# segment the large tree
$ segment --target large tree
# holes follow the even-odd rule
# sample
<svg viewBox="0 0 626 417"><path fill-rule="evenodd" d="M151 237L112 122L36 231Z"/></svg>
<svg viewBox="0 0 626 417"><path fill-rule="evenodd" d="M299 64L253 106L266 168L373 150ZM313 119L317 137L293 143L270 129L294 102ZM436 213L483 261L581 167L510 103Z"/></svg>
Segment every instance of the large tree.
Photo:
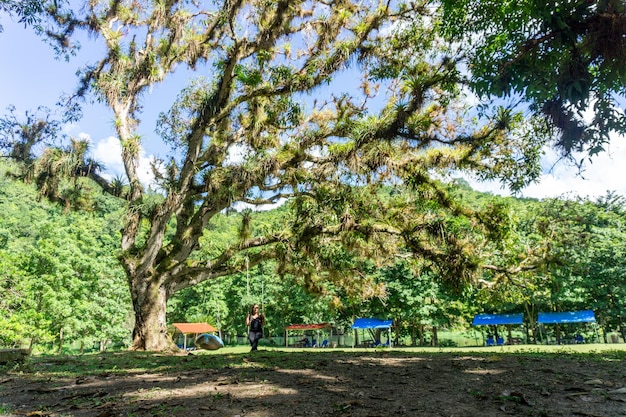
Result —
<svg viewBox="0 0 626 417"><path fill-rule="evenodd" d="M322 280L333 280L336 285L372 294L377 288L358 284L368 276L358 272L363 264L357 257L366 256L383 264L401 250L408 251L440 268L442 277L452 283L470 277L479 265L471 239L459 230L481 230L481 217L457 203L432 175L458 169L474 169L480 176L511 176L517 185L536 174L537 143L532 135L510 134L519 119L507 112L500 112L494 121L475 128L455 110L460 80L454 57L438 40L432 30L437 17L421 2L281 1L253 0L202 2L168 0L148 1L93 1L83 3L81 11L47 9L61 29L55 36L61 48L71 45L72 32L83 28L105 45L101 60L82 71L79 96L91 92L113 111L127 183L106 180L95 162L87 160L87 146L77 139L65 147L50 148L34 158L38 132L14 120L1 138L13 155L31 162L29 174L48 197L74 205L81 190L96 183L105 191L126 199L128 207L122 233L120 259L127 275L135 316L132 348L151 350L173 349L166 327L166 303L174 293L202 282L250 268L267 259L276 259L280 273L296 273L310 290L322 290ZM143 100L155 85L171 81L180 66L199 76L192 80L158 122L158 133L171 155L152 166L159 198L149 198L149 185L141 183L138 171L142 141L140 133ZM241 203L260 205L277 202L291 200L282 228L253 229L253 213L242 214L239 235L228 245L214 245L209 228L216 215ZM397 187L396 193L381 193L384 185Z"/></svg>

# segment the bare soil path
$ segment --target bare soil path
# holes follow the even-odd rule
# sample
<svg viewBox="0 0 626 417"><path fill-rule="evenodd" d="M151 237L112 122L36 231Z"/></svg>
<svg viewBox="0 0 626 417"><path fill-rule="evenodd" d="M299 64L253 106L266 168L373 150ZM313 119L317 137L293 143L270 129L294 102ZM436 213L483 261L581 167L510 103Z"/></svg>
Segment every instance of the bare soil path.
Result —
<svg viewBox="0 0 626 417"><path fill-rule="evenodd" d="M6 367L0 373L0 416L96 417L133 416L255 417L282 416L458 416L574 416L613 417L626 416L626 352L578 354L498 353L417 353L399 350L366 352L314 349L306 352L260 351L255 354L248 353L196 354L176 356L129 352L71 357L34 357L21 367Z"/></svg>

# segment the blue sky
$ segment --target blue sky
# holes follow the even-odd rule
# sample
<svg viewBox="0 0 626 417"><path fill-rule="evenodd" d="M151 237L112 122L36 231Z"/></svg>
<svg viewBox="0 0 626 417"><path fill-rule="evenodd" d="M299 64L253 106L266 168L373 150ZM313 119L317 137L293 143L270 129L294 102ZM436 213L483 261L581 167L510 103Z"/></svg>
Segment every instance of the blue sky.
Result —
<svg viewBox="0 0 626 417"><path fill-rule="evenodd" d="M69 63L62 60L55 60L53 51L30 31L5 16L1 16L4 32L0 33L0 50L4 58L0 68L0 111L5 115L7 106L15 105L19 114L27 110L34 110L41 105L53 108L61 93L71 93L77 84L76 70L85 63L95 61L98 47L93 40L86 39L82 41L83 49ZM563 163L555 164L559 157L548 148L543 161L544 170L540 183L529 185L520 196L537 198L552 197L566 194L596 197L603 195L610 189L626 196L626 142L623 137L614 137L608 151L587 164L582 176L573 168ZM85 105L84 117L79 123L67 127L67 134L86 137L91 140L93 156L104 163L114 176L122 173L119 152L119 146L115 139L111 112L102 104ZM147 162L153 155L159 153L158 142L153 132L156 113L166 108L159 108L158 103L170 103L176 93L156 86L144 101L147 112L143 119L148 122L141 132L144 138L144 160L146 164L142 174L146 180L149 176ZM503 190L498 182L482 183L468 179L474 189L508 196L507 190ZM177 75L184 78L184 72Z"/></svg>

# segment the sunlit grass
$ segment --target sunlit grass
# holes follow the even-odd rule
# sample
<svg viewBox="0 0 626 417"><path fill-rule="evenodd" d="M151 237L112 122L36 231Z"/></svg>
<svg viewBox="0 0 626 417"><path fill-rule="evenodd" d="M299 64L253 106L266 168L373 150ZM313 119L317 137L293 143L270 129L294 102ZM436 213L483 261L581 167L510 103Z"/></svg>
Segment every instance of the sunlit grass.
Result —
<svg viewBox="0 0 626 417"><path fill-rule="evenodd" d="M583 344L561 345L542 345L538 344L494 346L490 347L479 346L469 347L407 347L381 348L353 348L349 347L333 348L307 348L263 347L261 351L300 352L328 352L333 351L358 352L395 351L420 353L418 352L433 353L440 352L451 353L466 352L487 353L491 352L516 353L590 353L618 351L626 352L626 343L620 343L618 344ZM249 352L249 348L245 346L240 346L232 347L228 346L219 350L213 351L197 351L197 353L206 354L221 354L228 353L237 354Z"/></svg>
<svg viewBox="0 0 626 417"><path fill-rule="evenodd" d="M193 351L186 354L170 355L146 352L110 352L79 355L41 356L33 355L18 369L5 369L4 372L16 372L29 374L36 378L72 378L95 375L128 375L146 373L163 373L194 371L200 369L222 369L227 368L248 369L299 369L314 368L319 364L349 358L389 356L398 358L420 356L469 354L479 356L518 355L520 359L554 355L571 356L573 360L591 361L620 360L626 359L626 344L582 344L557 346L551 345L521 345L488 347L440 348L418 347L356 349L352 348L299 348L265 347L257 352L249 352L248 346L225 347L215 351Z"/></svg>

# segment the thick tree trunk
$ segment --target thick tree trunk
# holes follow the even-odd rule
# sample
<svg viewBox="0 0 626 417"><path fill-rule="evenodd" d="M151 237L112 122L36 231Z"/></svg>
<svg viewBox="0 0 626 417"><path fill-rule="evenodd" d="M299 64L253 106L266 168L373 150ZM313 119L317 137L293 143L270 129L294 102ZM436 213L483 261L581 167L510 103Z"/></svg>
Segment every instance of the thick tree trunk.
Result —
<svg viewBox="0 0 626 417"><path fill-rule="evenodd" d="M139 350L165 352L175 352L179 350L167 332L166 317L167 291L161 286L157 284L144 286L139 279L135 279L131 284L132 287L131 292L135 314L135 320L131 350Z"/></svg>

